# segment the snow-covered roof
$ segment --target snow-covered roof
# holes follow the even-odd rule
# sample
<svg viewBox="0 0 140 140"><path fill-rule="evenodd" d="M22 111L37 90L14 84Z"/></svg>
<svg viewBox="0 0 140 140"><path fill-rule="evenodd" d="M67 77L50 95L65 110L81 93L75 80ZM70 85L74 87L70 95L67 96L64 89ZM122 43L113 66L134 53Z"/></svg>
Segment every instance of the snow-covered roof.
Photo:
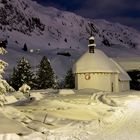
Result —
<svg viewBox="0 0 140 140"><path fill-rule="evenodd" d="M117 62L112 59L110 59L118 69L120 73L119 74L119 80L122 81L130 81L131 79L127 73Z"/></svg>
<svg viewBox="0 0 140 140"><path fill-rule="evenodd" d="M75 73L79 73L94 72L106 72L115 73L119 73L119 71L115 64L108 58L108 56L104 54L105 53L97 49L96 48L94 53L90 53L87 51L84 55L83 54L80 58L74 65L73 68L73 72Z"/></svg>
<svg viewBox="0 0 140 140"><path fill-rule="evenodd" d="M89 44L88 47L92 46L96 47L96 44Z"/></svg>
<svg viewBox="0 0 140 140"><path fill-rule="evenodd" d="M130 81L131 79L124 69L115 61L107 56L101 51L97 49L96 48L94 53L89 53L88 51L82 56L81 57L74 65L73 67L73 71L74 73L78 73L95 72L104 72L115 73L119 73L119 80L122 81Z"/></svg>
<svg viewBox="0 0 140 140"><path fill-rule="evenodd" d="M90 40L94 40L96 39L92 36L88 39Z"/></svg>

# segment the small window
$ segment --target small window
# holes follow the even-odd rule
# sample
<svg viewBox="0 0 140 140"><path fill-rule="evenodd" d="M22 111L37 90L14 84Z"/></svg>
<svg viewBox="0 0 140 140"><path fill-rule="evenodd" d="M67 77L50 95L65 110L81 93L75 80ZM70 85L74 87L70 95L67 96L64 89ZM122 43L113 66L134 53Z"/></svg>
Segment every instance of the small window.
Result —
<svg viewBox="0 0 140 140"><path fill-rule="evenodd" d="M89 49L89 53L94 53L94 46L90 46Z"/></svg>
<svg viewBox="0 0 140 140"><path fill-rule="evenodd" d="M89 44L94 44L95 43L94 40L89 40Z"/></svg>

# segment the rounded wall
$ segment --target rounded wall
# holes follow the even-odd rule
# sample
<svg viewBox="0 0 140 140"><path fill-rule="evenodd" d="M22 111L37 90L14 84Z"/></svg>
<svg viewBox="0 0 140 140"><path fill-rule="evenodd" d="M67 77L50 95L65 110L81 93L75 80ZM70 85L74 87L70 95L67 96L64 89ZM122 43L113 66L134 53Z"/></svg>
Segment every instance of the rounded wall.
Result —
<svg viewBox="0 0 140 140"><path fill-rule="evenodd" d="M75 81L76 89L83 89L90 88L97 89L105 91L115 92L116 90L116 84L114 78L115 80L115 75L117 74L113 73L115 74L111 73L82 73L80 74L76 74L75 77Z"/></svg>

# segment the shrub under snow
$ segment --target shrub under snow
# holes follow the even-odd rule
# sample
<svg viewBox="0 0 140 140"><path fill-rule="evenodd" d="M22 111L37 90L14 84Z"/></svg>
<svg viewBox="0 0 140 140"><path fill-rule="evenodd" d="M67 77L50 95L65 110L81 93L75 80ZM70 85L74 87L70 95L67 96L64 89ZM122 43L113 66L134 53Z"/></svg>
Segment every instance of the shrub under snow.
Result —
<svg viewBox="0 0 140 140"><path fill-rule="evenodd" d="M19 89L20 92L25 93L29 93L30 89L32 88L26 84L23 84Z"/></svg>

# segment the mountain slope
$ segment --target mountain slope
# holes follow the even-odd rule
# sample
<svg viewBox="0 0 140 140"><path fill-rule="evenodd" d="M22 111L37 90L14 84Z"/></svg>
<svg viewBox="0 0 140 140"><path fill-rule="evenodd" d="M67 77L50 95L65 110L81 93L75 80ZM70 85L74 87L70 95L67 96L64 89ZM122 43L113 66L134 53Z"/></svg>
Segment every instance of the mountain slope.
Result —
<svg viewBox="0 0 140 140"><path fill-rule="evenodd" d="M51 62L58 76L63 76L66 72L71 66L74 61L87 49L87 41L91 29L96 39L97 47L105 52L112 57L136 57L140 55L140 33L133 29L122 25L118 23L111 23L107 21L103 20L97 20L87 19L79 16L75 14L69 12L63 11L50 7L44 7L40 5L35 2L28 0L0 0L0 37L3 39L7 39L8 43L7 49L9 53L3 58L9 63L9 70L15 65L17 60L22 56L27 57L31 62L33 66L37 65L43 55L47 55ZM60 52L68 52L72 55L69 57L57 55ZM22 49L25 43L26 43L29 51L27 52L23 51ZM33 68L36 70L36 67Z"/></svg>

